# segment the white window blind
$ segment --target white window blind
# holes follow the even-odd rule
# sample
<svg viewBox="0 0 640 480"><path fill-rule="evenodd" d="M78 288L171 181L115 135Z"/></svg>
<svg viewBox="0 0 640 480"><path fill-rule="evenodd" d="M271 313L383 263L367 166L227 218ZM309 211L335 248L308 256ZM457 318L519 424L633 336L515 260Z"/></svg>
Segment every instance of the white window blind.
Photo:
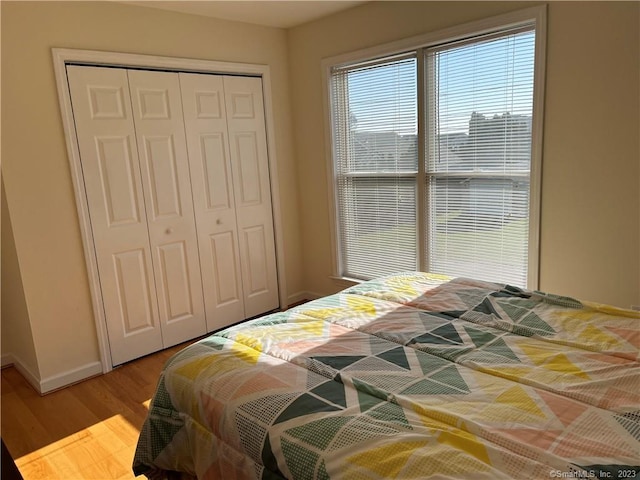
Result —
<svg viewBox="0 0 640 480"><path fill-rule="evenodd" d="M376 277L396 270L416 270L418 262L418 241L416 224L417 126L417 62L414 55L345 69L335 69L332 76L334 145L340 256L343 276L364 279Z"/></svg>
<svg viewBox="0 0 640 480"><path fill-rule="evenodd" d="M429 270L456 276L466 276L526 286L527 280L532 114L535 33L529 29L505 33L485 39L469 41L459 45L449 45L426 50L427 80L427 176L428 234L426 238Z"/></svg>
<svg viewBox="0 0 640 480"><path fill-rule="evenodd" d="M533 25L451 43L418 49L402 55L331 68L331 105L339 261L339 276L365 279L400 271L418 269L455 276L465 276L527 286L528 253L535 31ZM419 99L424 99L424 106L419 109Z"/></svg>

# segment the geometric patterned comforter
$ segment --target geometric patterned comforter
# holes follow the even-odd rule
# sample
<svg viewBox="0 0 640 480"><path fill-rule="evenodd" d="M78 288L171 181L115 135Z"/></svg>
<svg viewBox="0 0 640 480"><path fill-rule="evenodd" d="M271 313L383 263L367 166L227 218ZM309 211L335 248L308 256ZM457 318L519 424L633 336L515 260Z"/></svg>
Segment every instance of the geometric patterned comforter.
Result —
<svg viewBox="0 0 640 480"><path fill-rule="evenodd" d="M507 285L410 272L369 281L327 297L222 330L182 350L166 363L140 437L134 461L134 473L151 476L162 470L183 472L201 479L462 479L640 478L640 315L635 312L512 287Z"/></svg>

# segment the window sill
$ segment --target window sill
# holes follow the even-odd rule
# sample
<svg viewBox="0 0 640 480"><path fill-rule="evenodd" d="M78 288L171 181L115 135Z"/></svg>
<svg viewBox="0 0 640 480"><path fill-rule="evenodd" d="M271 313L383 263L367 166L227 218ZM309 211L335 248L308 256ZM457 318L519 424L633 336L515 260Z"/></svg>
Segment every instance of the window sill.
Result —
<svg viewBox="0 0 640 480"><path fill-rule="evenodd" d="M347 277L335 276L328 277L338 286L342 288L348 288L361 283L365 281L364 280Z"/></svg>

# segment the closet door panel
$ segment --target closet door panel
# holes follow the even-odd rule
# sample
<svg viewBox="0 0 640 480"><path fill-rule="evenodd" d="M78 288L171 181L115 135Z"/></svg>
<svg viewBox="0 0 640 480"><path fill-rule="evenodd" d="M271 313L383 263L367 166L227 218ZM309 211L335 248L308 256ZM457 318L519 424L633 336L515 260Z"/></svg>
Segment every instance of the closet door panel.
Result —
<svg viewBox="0 0 640 480"><path fill-rule="evenodd" d="M133 169L137 167L132 164L132 154L130 146L130 136L113 136L109 137L95 136L95 142L98 165L100 176L100 189L106 209L106 221L110 227L126 225L141 224L139 205L138 190L135 184L138 180Z"/></svg>
<svg viewBox="0 0 640 480"><path fill-rule="evenodd" d="M239 132L234 134L235 151L238 161L236 168L238 178L239 194L238 203L241 208L252 207L250 206L262 207L264 200L262 188L265 182L263 182L261 176L264 172L260 168L260 157L258 141L254 132Z"/></svg>
<svg viewBox="0 0 640 480"><path fill-rule="evenodd" d="M270 190L268 158L262 89L262 82L260 78L226 76L223 78L233 180L236 203L236 214L239 236L245 309L246 316L251 317L279 307L274 234Z"/></svg>
<svg viewBox="0 0 640 480"><path fill-rule="evenodd" d="M176 164L175 149L172 136L157 136L147 135L144 139L144 158L146 162L145 166L147 171L153 217L153 221L166 220L170 223L172 219L182 217L181 198L182 194L177 177L178 169Z"/></svg>
<svg viewBox="0 0 640 480"><path fill-rule="evenodd" d="M221 132L217 132L209 134L203 133L199 135L200 145L200 151L195 153L196 157L200 154L199 160L201 164L197 172L203 174L202 179L204 183L204 198L199 198L205 202L202 207L210 212L233 211L234 207L232 186L230 182L229 159L227 154L228 148L226 141L226 136Z"/></svg>
<svg viewBox="0 0 640 480"><path fill-rule="evenodd" d="M154 271L165 347L180 343L206 333L206 327L200 270L200 263L191 190L191 182L185 137L178 73L134 70L128 70L136 133L147 216L149 236L153 254Z"/></svg>
<svg viewBox="0 0 640 480"><path fill-rule="evenodd" d="M135 336L137 332L153 329L155 325L153 308L154 296L147 279L151 276L148 253L141 249L117 252L112 257L115 269L118 298L118 305L122 313L122 318L124 337Z"/></svg>
<svg viewBox="0 0 640 480"><path fill-rule="evenodd" d="M180 73L181 92L192 181L192 189L200 252L203 289L208 331L212 331L246 318L243 297L234 194L229 149L222 77L214 75Z"/></svg>
<svg viewBox="0 0 640 480"><path fill-rule="evenodd" d="M235 304L242 303L242 292L240 289L241 283L239 277L237 242L235 232L231 231L227 231L210 235L210 241L212 265L211 266L216 279L220 279L215 284L215 297L219 308Z"/></svg>
<svg viewBox="0 0 640 480"><path fill-rule="evenodd" d="M244 236L242 244L245 249L243 253L243 257L248 259L246 265L249 272L247 286L247 297L251 298L268 293L270 288L269 279L269 261L267 249L268 242L266 238L267 234L261 224L254 227L245 228L243 231Z"/></svg>
<svg viewBox="0 0 640 480"><path fill-rule="evenodd" d="M186 316L188 318L194 315L194 310L192 302L192 290L188 268L188 263L185 242L175 242L158 247L160 262L160 275L163 285L163 290L168 293L164 297L165 304L164 306L167 313L167 323L183 320Z"/></svg>
<svg viewBox="0 0 640 480"><path fill-rule="evenodd" d="M144 202L126 70L95 67L68 66L67 71L90 216L113 366L161 349L163 342L159 318Z"/></svg>

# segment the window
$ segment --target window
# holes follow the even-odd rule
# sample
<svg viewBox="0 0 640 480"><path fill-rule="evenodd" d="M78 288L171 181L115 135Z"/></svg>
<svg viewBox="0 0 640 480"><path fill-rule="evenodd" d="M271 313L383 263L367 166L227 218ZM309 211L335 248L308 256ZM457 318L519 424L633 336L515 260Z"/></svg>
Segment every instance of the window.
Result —
<svg viewBox="0 0 640 480"><path fill-rule="evenodd" d="M339 277L367 279L393 272L418 269L455 276L465 276L532 287L530 268L538 269L530 238L537 242L537 206L535 157L531 154L539 137L534 137L534 105L536 22L524 23L446 42L436 42L398 54L336 65L330 67L331 117Z"/></svg>
<svg viewBox="0 0 640 480"><path fill-rule="evenodd" d="M343 276L366 279L399 270L416 270L418 255L418 235L416 222L418 153L417 135L417 92L416 57L412 56L336 71L331 80L334 94L334 125L337 131L335 146L337 173L336 177L339 212L339 241L342 252Z"/></svg>

